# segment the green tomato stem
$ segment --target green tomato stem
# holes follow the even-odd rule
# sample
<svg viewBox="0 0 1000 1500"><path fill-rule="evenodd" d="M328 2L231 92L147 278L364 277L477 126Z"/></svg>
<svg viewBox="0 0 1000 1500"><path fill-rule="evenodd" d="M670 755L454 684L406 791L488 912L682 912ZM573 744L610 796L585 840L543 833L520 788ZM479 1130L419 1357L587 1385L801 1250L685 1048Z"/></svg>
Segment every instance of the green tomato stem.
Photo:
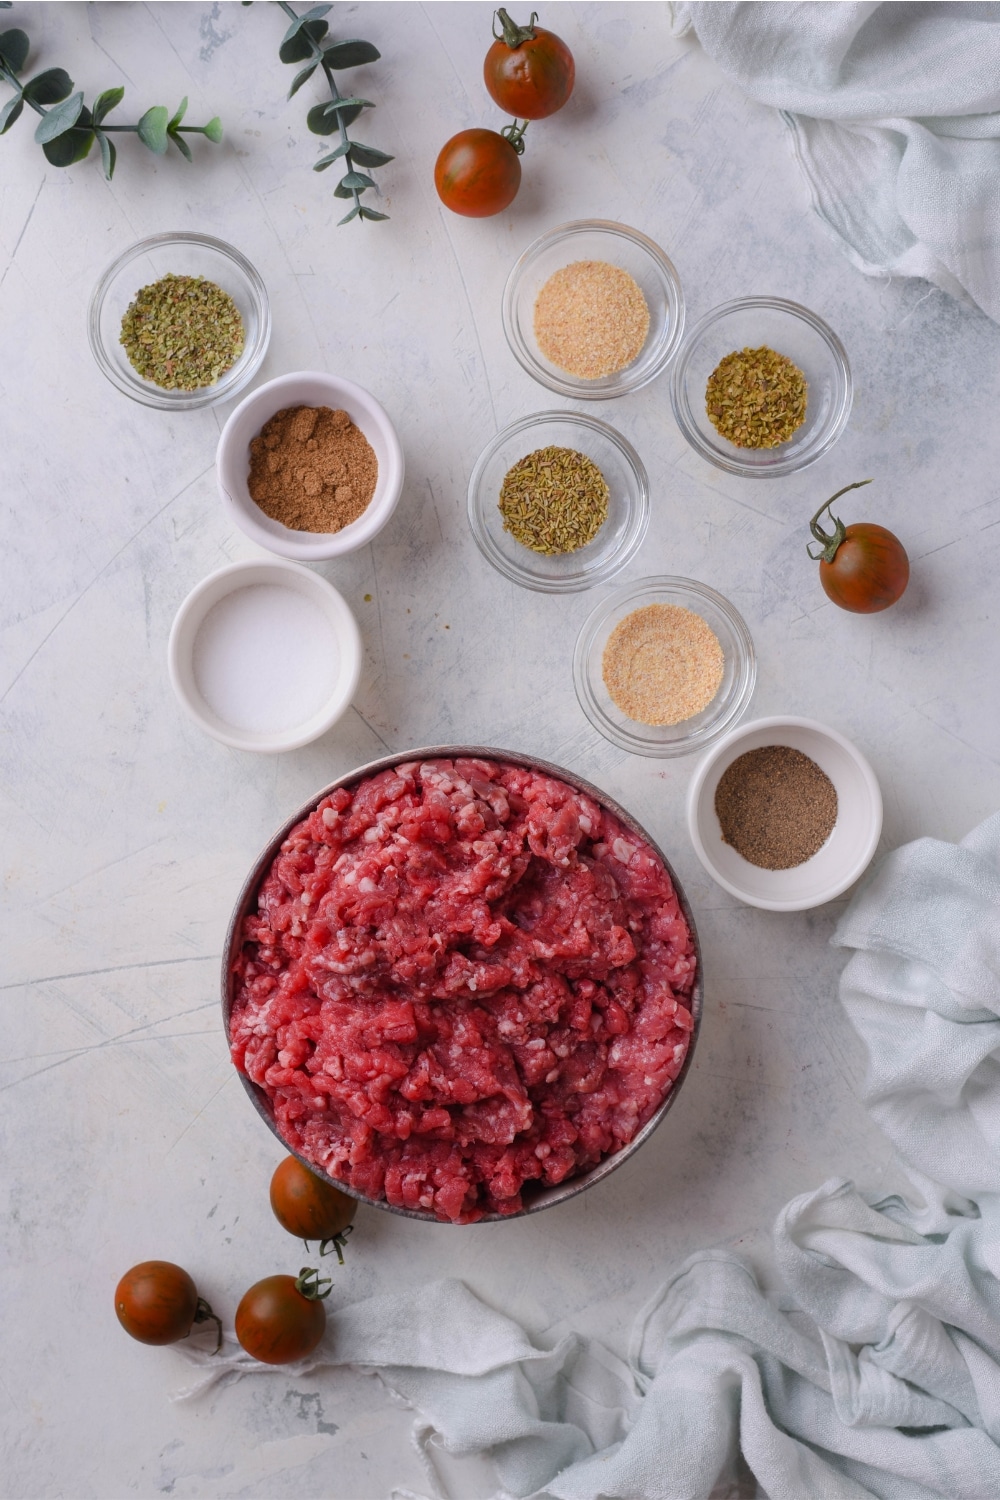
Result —
<svg viewBox="0 0 1000 1500"><path fill-rule="evenodd" d="M500 8L494 13L493 35L495 40L503 40L510 49L514 50L526 41L535 39L536 33L534 28L538 13L532 12L528 25L524 27L518 26L509 16L505 8ZM498 19L502 29L498 34L495 26Z"/></svg>
<svg viewBox="0 0 1000 1500"><path fill-rule="evenodd" d="M830 513L830 519L834 527L832 532L824 531L819 524L820 517L841 495L873 482L869 479L845 486L824 503L810 522L810 531L821 549L817 552L812 552L812 544L807 544L807 553L812 560L832 563L840 546L846 538L846 529L841 520Z"/></svg>
<svg viewBox="0 0 1000 1500"><path fill-rule="evenodd" d="M193 1323L198 1324L208 1321L212 1321L216 1324L217 1336L217 1342L213 1353L218 1354L222 1345L223 1333L221 1319L215 1314L210 1305L205 1299L199 1296L197 1302Z"/></svg>
<svg viewBox="0 0 1000 1500"><path fill-rule="evenodd" d="M519 124L516 118L511 124L505 127L498 133L509 142L518 156L523 155L525 147L523 138L530 121L526 119L523 124Z"/></svg>

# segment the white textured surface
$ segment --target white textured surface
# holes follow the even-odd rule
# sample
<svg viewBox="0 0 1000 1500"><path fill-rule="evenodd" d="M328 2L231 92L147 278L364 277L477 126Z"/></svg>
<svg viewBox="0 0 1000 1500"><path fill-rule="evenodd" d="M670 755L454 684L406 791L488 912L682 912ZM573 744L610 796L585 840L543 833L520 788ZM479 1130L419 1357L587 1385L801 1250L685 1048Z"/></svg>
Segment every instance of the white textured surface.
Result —
<svg viewBox="0 0 1000 1500"><path fill-rule="evenodd" d="M183 1262L226 1320L253 1279L302 1264L302 1252L269 1215L266 1181L282 1152L252 1112L225 1053L218 1003L218 953L232 900L255 853L287 812L332 777L389 749L453 740L507 745L564 763L617 796L664 844L693 902L705 951L708 1005L695 1067L663 1130L604 1186L553 1212L505 1225L452 1230L363 1212L333 1301L452 1273L538 1331L562 1319L617 1343L643 1297L687 1251L767 1222L788 1197L839 1171L879 1183L890 1155L857 1101L862 1059L834 1000L839 957L825 946L842 903L793 917L742 908L706 879L686 839L683 805L691 764L631 759L596 737L576 706L569 673L574 638L594 596L541 597L506 584L478 556L465 521L465 481L482 446L501 424L554 402L518 368L501 338L499 296L512 260L542 230L572 217L618 217L657 238L679 269L692 319L731 296L764 290L802 301L828 319L848 347L858 388L852 423L835 451L798 480L736 481L699 462L673 427L665 381L599 409L640 451L654 485L651 532L626 576L672 572L700 578L728 595L748 620L761 661L753 714L792 713L827 720L857 742L873 762L886 799L885 848L925 832L955 839L1000 804L995 581L998 329L922 285L867 282L846 263L810 211L780 118L736 94L692 43L671 39L664 5L565 4L547 19L577 55L578 90L562 114L530 127L522 190L511 211L491 221L458 220L439 207L430 181L437 148L455 129L501 121L480 84L490 5L340 5L333 30L372 39L384 58L349 78L379 106L354 133L398 157L379 173L391 222L337 229L331 178L309 172L317 146L303 126L314 85L284 103L291 72L275 56L285 21L270 5L16 5L2 23L26 27L37 67L65 65L88 92L124 82L123 120L188 93L193 124L219 111L228 131L220 150L195 140L195 167L124 142L111 188L91 160L62 173L46 165L25 118L0 143L0 408L3 437L4 1054L1 1146L9 1197L0 1222L5 1268L4 1492L14 1496L376 1496L424 1482L407 1442L408 1421L368 1378L332 1374L299 1386L277 1373L242 1382L189 1409L167 1404L188 1369L177 1353L131 1344L113 1320L113 1284L133 1261L157 1256ZM248 254L269 286L276 331L260 379L295 368L330 368L366 386L386 405L403 441L408 476L398 511L368 551L321 567L357 613L368 655L355 710L314 746L272 760L232 752L204 737L177 709L165 673L165 642L175 610L194 583L223 562L257 554L222 515L211 464L224 410L170 416L128 403L97 373L85 341L85 302L102 267L134 237L184 226L220 234ZM827 493L868 474L877 481L843 512L892 526L909 548L914 578L903 603L881 618L849 617L827 604L805 554L806 522ZM464 1465L461 1494L489 1488Z"/></svg>

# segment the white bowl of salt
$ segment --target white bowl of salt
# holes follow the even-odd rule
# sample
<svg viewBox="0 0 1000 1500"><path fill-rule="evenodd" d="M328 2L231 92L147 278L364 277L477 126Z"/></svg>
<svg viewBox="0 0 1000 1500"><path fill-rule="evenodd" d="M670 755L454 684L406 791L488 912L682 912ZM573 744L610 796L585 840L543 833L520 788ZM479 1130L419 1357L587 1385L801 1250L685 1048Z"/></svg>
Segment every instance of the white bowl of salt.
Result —
<svg viewBox="0 0 1000 1500"><path fill-rule="evenodd" d="M297 749L324 734L349 707L360 677L362 646L357 624L345 600L324 578L298 563L275 560L240 561L216 571L196 586L178 610L168 642L168 667L171 683L182 706L207 734L233 748L264 753Z"/></svg>

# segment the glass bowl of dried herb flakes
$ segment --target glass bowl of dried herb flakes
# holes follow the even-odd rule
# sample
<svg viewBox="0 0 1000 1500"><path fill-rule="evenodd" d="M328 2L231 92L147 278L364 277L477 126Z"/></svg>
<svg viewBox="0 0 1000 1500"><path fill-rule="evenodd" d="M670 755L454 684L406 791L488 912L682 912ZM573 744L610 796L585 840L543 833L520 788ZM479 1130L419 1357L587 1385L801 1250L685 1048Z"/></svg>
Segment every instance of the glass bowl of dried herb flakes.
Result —
<svg viewBox="0 0 1000 1500"><path fill-rule="evenodd" d="M91 297L88 326L91 348L98 366L116 388L140 403L163 410L192 410L232 398L248 384L262 363L270 337L271 317L265 286L254 266L235 248L213 237L189 232L167 232L141 240L122 253L103 273Z"/></svg>
<svg viewBox="0 0 1000 1500"><path fill-rule="evenodd" d="M839 438L849 418L854 390L846 351L835 333L816 314L793 302L761 295L733 300L712 310L690 331L675 362L671 378L671 400L675 419L688 442L702 457L723 470L746 477L772 478L800 471L823 456Z"/></svg>
<svg viewBox="0 0 1000 1500"><path fill-rule="evenodd" d="M583 590L616 575L636 552L647 530L650 508L648 475L637 453L622 435L604 421L567 411L549 411L525 417L504 429L488 444L476 464L469 482L468 509L472 534L483 555L504 576L523 587L549 594Z"/></svg>

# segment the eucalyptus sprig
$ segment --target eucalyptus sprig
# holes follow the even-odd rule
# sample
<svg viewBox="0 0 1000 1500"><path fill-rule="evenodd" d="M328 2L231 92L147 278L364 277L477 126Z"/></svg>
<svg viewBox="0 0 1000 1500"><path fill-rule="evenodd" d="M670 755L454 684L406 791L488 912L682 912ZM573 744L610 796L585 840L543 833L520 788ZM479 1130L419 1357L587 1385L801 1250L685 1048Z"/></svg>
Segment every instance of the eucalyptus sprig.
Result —
<svg viewBox="0 0 1000 1500"><path fill-rule="evenodd" d="M328 24L323 18L332 10L332 5L316 5L300 15L283 0L276 1L292 21L279 48L279 58L286 63L308 62L294 77L288 96L289 100L321 67L332 96L331 102L314 105L307 113L307 127L315 134L327 137L339 132L340 142L335 149L314 163L314 171L323 171L340 159L347 170L333 191L336 197L353 200L354 205L338 224L344 224L354 219L378 221L389 218L361 201L361 195L376 186L374 180L359 168L377 168L393 160L392 156L376 148L350 140L347 129L364 109L375 107L371 101L352 95L340 95L333 72L378 60L381 54L370 42L354 39L338 41L328 35Z"/></svg>
<svg viewBox="0 0 1000 1500"><path fill-rule="evenodd" d="M35 131L35 141L41 145L47 160L56 167L67 167L87 157L96 139L99 146L105 178L112 179L116 162L116 147L109 137L113 133L134 133L154 154L165 154L171 141L189 162L194 158L183 134L202 134L215 144L222 140L222 126L218 116L201 127L181 125L188 103L186 96L172 116L166 106L153 106L134 125L106 124L107 116L121 103L125 90L120 86L103 91L92 106L85 105L83 91L74 92L74 82L63 68L49 68L23 83L21 79L31 45L26 33L17 28L0 32L0 79L15 91L0 109L0 135L6 133L20 117L26 103L41 117Z"/></svg>

